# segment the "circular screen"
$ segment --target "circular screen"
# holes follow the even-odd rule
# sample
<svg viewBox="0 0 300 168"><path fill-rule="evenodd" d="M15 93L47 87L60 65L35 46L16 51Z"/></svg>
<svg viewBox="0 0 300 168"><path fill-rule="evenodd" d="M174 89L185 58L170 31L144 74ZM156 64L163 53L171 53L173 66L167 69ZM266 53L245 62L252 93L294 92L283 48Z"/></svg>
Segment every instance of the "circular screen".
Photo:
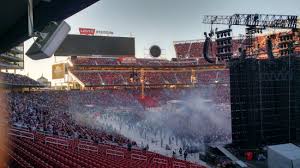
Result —
<svg viewBox="0 0 300 168"><path fill-rule="evenodd" d="M150 55L153 57L159 57L161 54L161 48L159 46L155 45L151 47L150 50Z"/></svg>

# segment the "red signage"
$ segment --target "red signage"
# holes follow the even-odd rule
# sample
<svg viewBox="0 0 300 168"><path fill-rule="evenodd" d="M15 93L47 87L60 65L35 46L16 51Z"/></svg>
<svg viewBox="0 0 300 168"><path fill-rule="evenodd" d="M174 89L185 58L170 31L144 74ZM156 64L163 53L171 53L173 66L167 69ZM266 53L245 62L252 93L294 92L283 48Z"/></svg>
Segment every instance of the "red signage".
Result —
<svg viewBox="0 0 300 168"><path fill-rule="evenodd" d="M117 60L121 63L126 64L136 64L137 62L136 58L132 57L128 57L124 56L125 57L121 57Z"/></svg>
<svg viewBox="0 0 300 168"><path fill-rule="evenodd" d="M87 28L79 28L80 35L95 35L96 30L95 29Z"/></svg>

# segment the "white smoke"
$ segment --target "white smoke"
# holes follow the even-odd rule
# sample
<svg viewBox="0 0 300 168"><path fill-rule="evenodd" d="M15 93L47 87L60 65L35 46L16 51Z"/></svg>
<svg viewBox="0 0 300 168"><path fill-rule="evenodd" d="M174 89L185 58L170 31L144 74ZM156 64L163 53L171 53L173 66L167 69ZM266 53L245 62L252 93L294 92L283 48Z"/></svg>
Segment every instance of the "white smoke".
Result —
<svg viewBox="0 0 300 168"><path fill-rule="evenodd" d="M179 148L202 151L205 143L213 145L224 144L230 143L231 141L230 109L229 104L216 104L209 98L209 94L205 93L206 90L201 89L182 97L177 101L162 106L162 107L145 110L136 109L126 110L118 109L118 113L114 108L103 109L96 106L90 106L83 108L79 108L75 106L71 109L74 119L83 123L90 127L99 128L112 132L116 132L136 142L140 147L144 147L148 144L151 151L158 152L166 155L170 155L172 151L178 151ZM95 111L102 112L99 116L95 117ZM170 150L166 150L167 146Z"/></svg>

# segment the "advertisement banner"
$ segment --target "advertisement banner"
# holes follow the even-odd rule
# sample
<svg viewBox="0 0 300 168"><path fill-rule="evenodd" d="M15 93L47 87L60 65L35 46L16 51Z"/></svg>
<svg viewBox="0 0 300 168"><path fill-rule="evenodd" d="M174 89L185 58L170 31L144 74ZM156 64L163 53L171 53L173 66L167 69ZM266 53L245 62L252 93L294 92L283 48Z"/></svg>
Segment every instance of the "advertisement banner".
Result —
<svg viewBox="0 0 300 168"><path fill-rule="evenodd" d="M93 35L91 36L95 35L96 30L95 29L87 28L79 28L80 35Z"/></svg>
<svg viewBox="0 0 300 168"><path fill-rule="evenodd" d="M63 79L65 74L65 64L63 63L59 64L52 65L52 79Z"/></svg>

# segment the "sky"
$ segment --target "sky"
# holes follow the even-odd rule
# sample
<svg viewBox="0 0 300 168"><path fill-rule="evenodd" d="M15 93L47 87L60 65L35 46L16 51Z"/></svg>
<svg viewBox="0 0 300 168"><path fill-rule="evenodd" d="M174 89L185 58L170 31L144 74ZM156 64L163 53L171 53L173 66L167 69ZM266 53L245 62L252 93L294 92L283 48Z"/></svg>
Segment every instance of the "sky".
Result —
<svg viewBox="0 0 300 168"><path fill-rule="evenodd" d="M169 59L175 57L175 53L173 41L200 39L204 38L203 32L210 30L210 25L202 24L203 15L231 15L237 13L283 14L300 15L300 9L299 11L300 1L298 0L251 0L247 1L243 0L102 0L65 20L71 27L71 34L79 34L79 27L90 28L94 28L98 30L105 30L112 31L117 36L127 36L134 35L136 43L136 57L144 57L147 50L150 46L156 44L165 50L163 57ZM34 61L25 56L25 67L21 74L29 75L32 79L37 79L43 74L46 78L51 79L51 65L56 61L62 60L62 58L51 58L39 61ZM25 42L25 52L34 41L31 39ZM238 33L233 35L237 35L242 32L242 28L236 28Z"/></svg>

